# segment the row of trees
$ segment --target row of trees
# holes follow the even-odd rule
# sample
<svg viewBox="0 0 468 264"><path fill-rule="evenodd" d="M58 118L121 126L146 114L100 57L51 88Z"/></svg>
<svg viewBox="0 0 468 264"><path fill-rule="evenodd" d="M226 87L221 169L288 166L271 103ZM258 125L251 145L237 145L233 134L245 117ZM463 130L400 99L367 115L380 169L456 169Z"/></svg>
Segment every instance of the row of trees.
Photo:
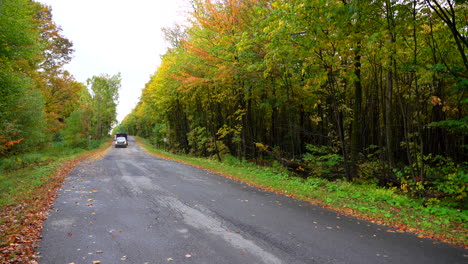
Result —
<svg viewBox="0 0 468 264"><path fill-rule="evenodd" d="M80 97L78 102L79 106L66 120L66 126L63 132L66 142L73 146L82 147L86 147L90 139L101 139L107 136L114 125L116 121L116 111L118 96L118 92L121 80L120 74L111 76L107 75L94 76L86 81L91 90L90 94L87 89L81 91Z"/></svg>
<svg viewBox="0 0 468 264"><path fill-rule="evenodd" d="M82 136L66 125L71 124L76 127L78 112L87 112L88 122L83 117L80 121L84 127L86 122L90 123L87 130L81 129L86 138L91 135L96 138L106 135L115 119L115 107L120 79L118 75L113 77L105 76L93 77L89 81L92 90L90 94L86 86L76 81L73 76L63 69L64 65L70 61L73 50L71 42L62 35L61 30L53 21L50 7L30 0L2 0L0 6L0 157L34 150L42 147L52 140L60 140L65 131L69 138ZM106 81L111 88L103 88L102 80Z"/></svg>
<svg viewBox="0 0 468 264"><path fill-rule="evenodd" d="M357 178L372 178L382 185L410 185L419 190L434 188L434 181L445 181L447 176L456 174L456 190L431 190L432 196L466 192L466 171L462 173L459 165L452 165L467 160L468 120L466 114L468 80L467 4L462 1L410 0L395 1L391 0L364 1L360 0L192 0L194 9L190 27L165 29L166 37L173 47L164 55L161 65L144 88L140 102L121 125L131 133L150 138L158 145L166 137L174 150L198 155L222 157L225 152L246 160L271 157L308 174L343 176L350 180ZM438 165L452 163L443 174L432 169Z"/></svg>

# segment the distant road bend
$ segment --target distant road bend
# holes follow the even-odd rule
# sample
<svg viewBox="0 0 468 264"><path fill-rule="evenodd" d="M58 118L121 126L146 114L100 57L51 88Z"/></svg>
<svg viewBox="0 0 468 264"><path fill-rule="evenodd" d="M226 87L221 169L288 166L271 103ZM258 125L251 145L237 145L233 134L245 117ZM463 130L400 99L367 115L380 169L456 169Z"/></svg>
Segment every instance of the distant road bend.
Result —
<svg viewBox="0 0 468 264"><path fill-rule="evenodd" d="M152 156L139 147L131 136L129 148L111 149L102 160L82 163L69 175L44 226L43 237L39 248L41 264L94 263L128 263L132 264L157 263L244 263L288 264L299 263L343 263L370 264L383 263L468 264L467 250L421 238L411 234L387 232L388 228L353 218L300 201L268 192L192 167Z"/></svg>

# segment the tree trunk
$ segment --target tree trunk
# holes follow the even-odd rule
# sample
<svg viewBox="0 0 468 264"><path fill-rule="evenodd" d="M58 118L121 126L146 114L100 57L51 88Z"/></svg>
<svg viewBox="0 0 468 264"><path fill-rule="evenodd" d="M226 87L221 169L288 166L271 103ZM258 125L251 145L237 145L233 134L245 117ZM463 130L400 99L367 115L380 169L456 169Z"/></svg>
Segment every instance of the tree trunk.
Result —
<svg viewBox="0 0 468 264"><path fill-rule="evenodd" d="M355 52L354 67L355 79L354 84L355 100L353 110L353 115L354 115L352 124L351 145L351 154L353 163L356 163L358 159L358 154L361 150L362 146L362 95L361 70L361 58L360 54L361 46L360 42L358 42Z"/></svg>

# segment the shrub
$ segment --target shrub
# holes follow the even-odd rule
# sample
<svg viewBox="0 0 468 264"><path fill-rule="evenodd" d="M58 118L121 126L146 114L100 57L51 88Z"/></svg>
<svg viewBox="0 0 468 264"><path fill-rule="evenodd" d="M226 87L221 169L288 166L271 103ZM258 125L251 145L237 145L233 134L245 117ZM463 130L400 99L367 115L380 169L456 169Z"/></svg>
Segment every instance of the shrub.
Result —
<svg viewBox="0 0 468 264"><path fill-rule="evenodd" d="M333 152L332 148L327 146L321 146L307 145L306 147L309 152L303 155L303 159L306 169L311 172L313 176L331 179L334 178L343 173L343 168L342 166L343 160L342 156L338 154Z"/></svg>
<svg viewBox="0 0 468 264"><path fill-rule="evenodd" d="M439 156L428 155L423 158L425 163L423 175L412 175L409 166L405 166L402 170L394 169L395 173L401 182L401 190L406 193L428 199L427 201L433 204L440 202L446 203L449 206L466 209L468 201L468 162L461 164L456 164L449 158Z"/></svg>

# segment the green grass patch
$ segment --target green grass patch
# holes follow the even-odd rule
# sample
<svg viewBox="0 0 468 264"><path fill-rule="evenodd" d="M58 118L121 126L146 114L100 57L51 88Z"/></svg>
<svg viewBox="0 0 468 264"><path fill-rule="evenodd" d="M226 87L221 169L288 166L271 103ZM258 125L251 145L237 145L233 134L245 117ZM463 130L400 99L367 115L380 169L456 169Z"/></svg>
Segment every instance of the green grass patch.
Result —
<svg viewBox="0 0 468 264"><path fill-rule="evenodd" d="M212 159L198 158L186 155L178 155L155 148L145 139L137 138L145 149L154 154L206 169L217 173L261 188L309 202L369 221L395 228L395 231L416 233L420 236L432 238L461 246L467 247L467 231L468 215L466 211L451 208L438 204L428 204L425 200L410 197L395 189L381 188L369 183L353 183L342 180L330 181L320 178L310 177L306 179L291 176L282 168L263 167L247 162L238 160L232 157L227 157L221 162Z"/></svg>
<svg viewBox="0 0 468 264"><path fill-rule="evenodd" d="M59 166L65 162L86 154L90 152L90 150L72 148L68 148L60 143L53 143L50 147L36 153L31 153L15 156L0 160L0 210L4 207L18 204L25 200L33 198L41 194L34 193L36 189L49 183L52 179L50 176ZM106 139L99 141L95 148L107 145L109 141Z"/></svg>

